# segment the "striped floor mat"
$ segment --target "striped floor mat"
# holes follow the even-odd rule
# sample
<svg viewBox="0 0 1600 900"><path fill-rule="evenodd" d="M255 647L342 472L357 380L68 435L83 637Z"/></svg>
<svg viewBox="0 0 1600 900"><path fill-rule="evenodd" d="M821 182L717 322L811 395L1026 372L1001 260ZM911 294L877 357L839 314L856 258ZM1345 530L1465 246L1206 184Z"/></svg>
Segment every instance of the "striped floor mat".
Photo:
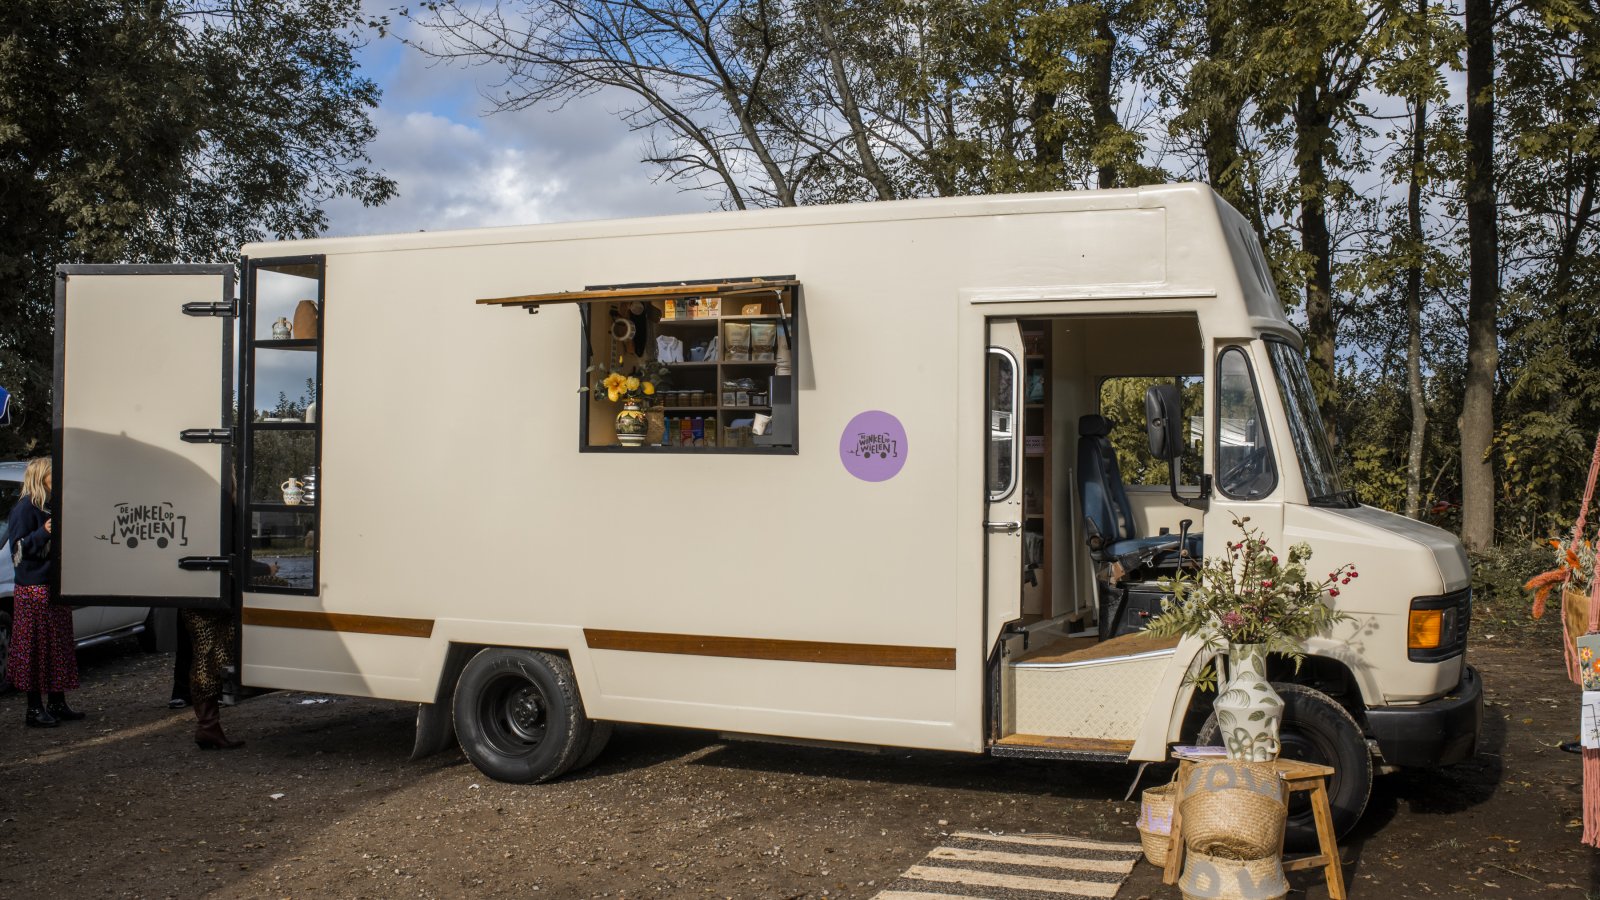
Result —
<svg viewBox="0 0 1600 900"><path fill-rule="evenodd" d="M1116 843L1040 834L1006 835L958 832L876 896L876 900L954 900L958 898L997 900L1070 900L1074 898L1113 898L1142 853L1138 843Z"/></svg>

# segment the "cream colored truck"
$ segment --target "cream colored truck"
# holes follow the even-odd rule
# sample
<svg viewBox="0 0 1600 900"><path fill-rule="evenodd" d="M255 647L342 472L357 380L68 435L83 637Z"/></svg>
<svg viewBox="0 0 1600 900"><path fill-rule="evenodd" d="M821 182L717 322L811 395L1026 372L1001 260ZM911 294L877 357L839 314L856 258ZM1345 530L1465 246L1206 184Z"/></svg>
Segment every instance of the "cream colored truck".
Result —
<svg viewBox="0 0 1600 900"><path fill-rule="evenodd" d="M1201 184L1136 189L930 200L252 244L235 266L63 267L58 282L56 429L60 595L71 604L201 605L239 611L243 684L419 703L417 754L458 742L487 775L519 783L549 780L595 757L616 721L825 742L1086 760L1162 761L1172 743L1208 737L1208 698L1183 683L1205 659L1198 641L1153 640L1136 629L1186 521L1191 549L1227 540L1239 514L1279 544L1308 541L1319 564L1355 563L1362 574L1334 602L1354 620L1309 644L1306 665L1273 669L1287 700L1286 752L1337 766L1333 806L1341 830L1360 817L1376 766L1441 766L1474 753L1482 684L1463 656L1470 606L1467 557L1449 533L1353 502L1330 460L1299 348L1247 223ZM1105 467L1107 432L1143 441L1143 423L1101 420L1109 396L1159 380L1182 380L1191 486L1128 485ZM662 352L671 360L642 447L620 445L616 405L577 389Z"/></svg>

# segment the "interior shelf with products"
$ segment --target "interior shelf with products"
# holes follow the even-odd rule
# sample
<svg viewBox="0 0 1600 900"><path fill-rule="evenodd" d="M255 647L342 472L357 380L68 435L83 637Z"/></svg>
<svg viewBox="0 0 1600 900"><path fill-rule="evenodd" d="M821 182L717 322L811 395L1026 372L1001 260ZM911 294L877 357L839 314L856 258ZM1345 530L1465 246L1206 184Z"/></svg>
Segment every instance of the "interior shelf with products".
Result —
<svg viewBox="0 0 1600 900"><path fill-rule="evenodd" d="M593 303L586 309L590 359L622 361L611 368L625 374L650 368L664 374L649 401L644 446L623 448L610 426L619 408L603 396L585 402L584 449L636 452L794 452L796 415L789 330L798 314L798 287L791 282L772 289L744 289L719 298L695 294L703 288L685 287L679 296L657 296L635 302Z"/></svg>

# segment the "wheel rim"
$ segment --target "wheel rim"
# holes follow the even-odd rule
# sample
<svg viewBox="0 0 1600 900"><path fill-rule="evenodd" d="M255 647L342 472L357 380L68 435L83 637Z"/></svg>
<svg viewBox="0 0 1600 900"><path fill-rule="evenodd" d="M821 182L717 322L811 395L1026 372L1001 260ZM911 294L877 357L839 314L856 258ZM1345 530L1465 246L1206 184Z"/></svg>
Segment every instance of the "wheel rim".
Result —
<svg viewBox="0 0 1600 900"><path fill-rule="evenodd" d="M548 701L536 683L521 673L503 673L491 681L480 694L479 717L484 726L485 737L498 754L511 757L525 757L535 752L544 741L548 727Z"/></svg>

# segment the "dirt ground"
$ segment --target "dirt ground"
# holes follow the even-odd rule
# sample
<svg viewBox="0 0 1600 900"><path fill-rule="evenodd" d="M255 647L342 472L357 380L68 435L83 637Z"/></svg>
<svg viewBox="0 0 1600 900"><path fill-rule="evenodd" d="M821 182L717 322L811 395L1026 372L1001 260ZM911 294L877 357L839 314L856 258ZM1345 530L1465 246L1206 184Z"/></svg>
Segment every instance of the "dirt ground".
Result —
<svg viewBox="0 0 1600 900"><path fill-rule="evenodd" d="M74 697L90 719L50 730L24 730L22 698L0 697L0 898L97 897L684 897L777 898L870 897L954 831L1047 832L1135 842L1136 802L1122 802L1134 767L1005 760L895 751L872 754L721 741L708 733L624 726L595 765L552 785L526 787L492 783L455 752L408 763L414 706L292 693L262 694L224 712L225 725L249 746L233 753L202 753L191 743L191 713L166 710L170 657L140 654L130 643L82 652L84 688ZM1353 897L1595 897L1600 854L1579 845L1579 758L1555 749L1576 730L1577 698L1561 673L1557 639L1544 627L1511 639L1481 636L1468 656L1485 674L1489 705L1478 758L1450 769L1382 776L1362 824L1342 845ZM1118 898L1179 898L1147 863L1140 863ZM1319 880L1297 872L1292 897L1326 897ZM1143 784L1165 777L1152 768Z"/></svg>

